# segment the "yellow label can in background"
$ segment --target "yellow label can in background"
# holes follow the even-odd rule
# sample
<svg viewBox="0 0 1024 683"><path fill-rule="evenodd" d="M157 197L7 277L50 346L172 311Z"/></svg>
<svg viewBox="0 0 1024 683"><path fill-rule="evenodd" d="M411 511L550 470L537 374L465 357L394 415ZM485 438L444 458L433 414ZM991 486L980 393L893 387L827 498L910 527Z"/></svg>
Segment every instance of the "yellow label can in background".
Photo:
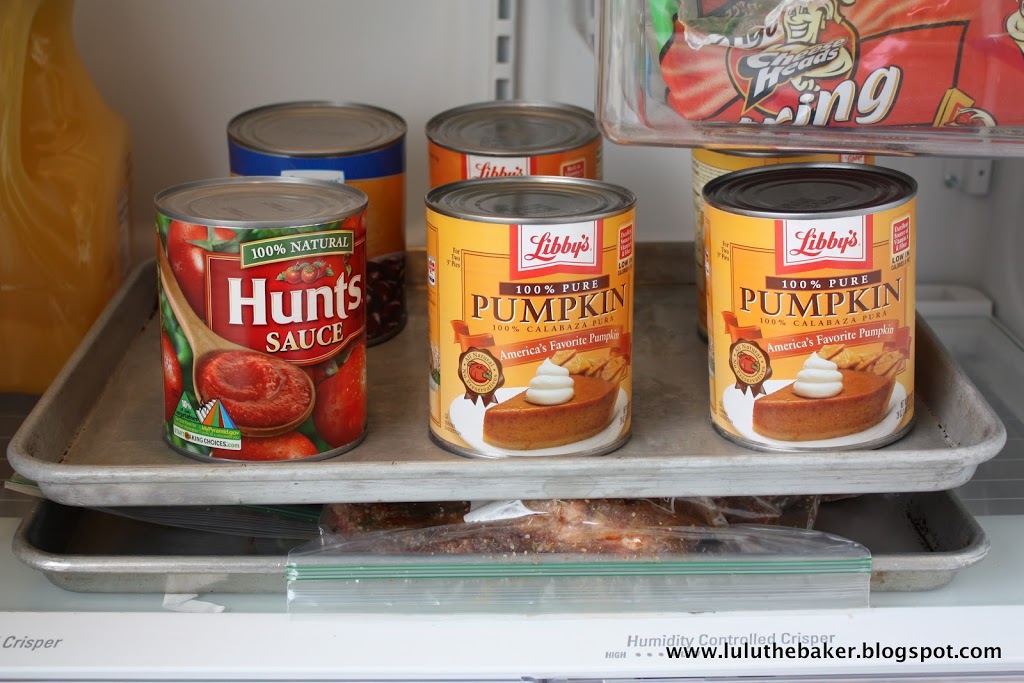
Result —
<svg viewBox="0 0 1024 683"><path fill-rule="evenodd" d="M727 437L752 449L787 450L874 448L900 438L912 424L914 404L915 246L915 181L901 172L848 164L794 164L732 173L709 182L704 189L705 228L709 247L708 318L711 417L716 428Z"/></svg>
<svg viewBox="0 0 1024 683"><path fill-rule="evenodd" d="M629 436L631 423L634 236L635 195L625 189L597 181L551 177L475 179L433 189L426 197L430 358L430 433L436 442L455 453L477 457L515 457L604 454L622 445Z"/></svg>
<svg viewBox="0 0 1024 683"><path fill-rule="evenodd" d="M706 280L709 256L705 245L703 208L703 188L709 181L731 172L774 165L798 163L831 162L874 164L874 156L865 154L781 152L746 150L715 150L704 148L692 149L692 166L691 171L694 208L694 249L695 283L697 294L697 314L698 332L702 338L707 338L706 320L707 312Z"/></svg>

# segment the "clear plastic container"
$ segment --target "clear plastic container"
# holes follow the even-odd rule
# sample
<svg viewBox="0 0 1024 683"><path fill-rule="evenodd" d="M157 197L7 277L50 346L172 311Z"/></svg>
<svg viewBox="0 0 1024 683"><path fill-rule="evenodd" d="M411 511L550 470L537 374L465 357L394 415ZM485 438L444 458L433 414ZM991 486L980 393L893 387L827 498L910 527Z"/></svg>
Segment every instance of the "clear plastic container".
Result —
<svg viewBox="0 0 1024 683"><path fill-rule="evenodd" d="M122 281L130 267L129 132L126 123L105 104L76 53L72 31L73 0L5 0L0 6L0 127L0 302L0 392L41 392L52 380Z"/></svg>
<svg viewBox="0 0 1024 683"><path fill-rule="evenodd" d="M1024 8L1016 0L985 2L978 0L898 0L886 3L868 0L606 0L602 8L598 121L604 133L616 143L735 148L995 157L1024 155Z"/></svg>

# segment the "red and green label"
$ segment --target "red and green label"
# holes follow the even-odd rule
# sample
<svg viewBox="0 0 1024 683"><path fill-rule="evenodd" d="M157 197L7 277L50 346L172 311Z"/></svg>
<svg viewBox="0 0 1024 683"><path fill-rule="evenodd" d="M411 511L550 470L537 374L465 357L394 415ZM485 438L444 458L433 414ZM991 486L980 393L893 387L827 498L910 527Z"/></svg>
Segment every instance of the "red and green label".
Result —
<svg viewBox="0 0 1024 683"><path fill-rule="evenodd" d="M203 359L195 358L191 343L167 298L168 292L161 287L160 308L164 337L165 430L169 441L179 449L201 456L249 460L274 460L310 457L357 442L365 431L366 238L362 213L338 222L294 228L270 229L235 229L185 223L157 215L159 240L184 300L176 302L179 311L186 305L220 340L258 352L257 360L286 361L307 374L311 388L301 394L314 404L307 419L286 431L264 427L248 429L232 406L249 397L198 395L194 384L194 364ZM249 363L239 370L239 388L266 384L266 394L274 394L274 377L265 378L273 363Z"/></svg>

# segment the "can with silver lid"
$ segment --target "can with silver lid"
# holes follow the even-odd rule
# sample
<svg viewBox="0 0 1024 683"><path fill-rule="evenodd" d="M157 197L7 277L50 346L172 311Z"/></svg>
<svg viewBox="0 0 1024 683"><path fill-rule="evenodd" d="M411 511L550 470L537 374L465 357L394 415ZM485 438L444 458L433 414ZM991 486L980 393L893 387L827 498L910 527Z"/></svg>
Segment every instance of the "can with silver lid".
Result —
<svg viewBox="0 0 1024 683"><path fill-rule="evenodd" d="M366 195L356 188L299 178L237 177L188 183L164 190L155 197L158 238L159 301L164 393L164 437L177 452L205 461L321 459L348 451L364 438L366 427L365 327L366 247L365 225Z"/></svg>
<svg viewBox="0 0 1024 683"><path fill-rule="evenodd" d="M905 174L888 169L849 164L791 164L734 172L710 181L704 188L704 215L710 250L708 333L712 423L723 435L748 447L766 450L824 450L880 447L907 433L914 417L915 243L915 181Z"/></svg>
<svg viewBox="0 0 1024 683"><path fill-rule="evenodd" d="M367 343L371 345L387 340L403 330L407 317L404 287L405 257L405 145L406 123L401 117L385 109L363 104L306 101L275 104L246 111L231 120L227 127L231 173L235 175L275 175L301 177L345 183L363 191L369 199L366 215L367 229Z"/></svg>
<svg viewBox="0 0 1024 683"><path fill-rule="evenodd" d="M694 248L695 282L697 293L697 312L698 334L706 339L707 300L705 286L706 271L709 257L704 237L703 220L703 189L706 183L726 173L753 168L796 163L830 162L874 164L874 155L827 152L780 152L776 151L697 148L692 150L692 186L694 202Z"/></svg>
<svg viewBox="0 0 1024 683"><path fill-rule="evenodd" d="M538 175L600 179L602 175L602 141L593 113L585 109L567 104L517 101L494 101L461 106L435 115L426 125L430 170L430 188L465 179L492 177Z"/></svg>
<svg viewBox="0 0 1024 683"><path fill-rule="evenodd" d="M444 185L427 193L428 319L431 357L429 387L431 437L443 447L462 455L493 458L562 455L601 455L617 448L629 437L632 382L631 347L633 316L633 248L635 196L626 189L597 181L550 177L480 179Z"/></svg>

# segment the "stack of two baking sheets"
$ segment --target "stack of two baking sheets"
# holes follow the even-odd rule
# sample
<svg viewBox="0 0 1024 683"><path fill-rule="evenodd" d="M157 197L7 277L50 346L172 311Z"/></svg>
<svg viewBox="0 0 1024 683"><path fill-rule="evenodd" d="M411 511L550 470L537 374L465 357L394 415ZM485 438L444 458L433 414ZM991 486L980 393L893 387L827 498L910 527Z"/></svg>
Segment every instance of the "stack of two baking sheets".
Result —
<svg viewBox="0 0 1024 683"><path fill-rule="evenodd" d="M404 503L430 501L504 501L806 495L823 496L814 528L864 547L872 591L927 590L948 584L959 570L983 559L989 547L984 533L950 490L969 480L979 464L999 453L1007 437L1001 421L921 318L917 319L915 424L903 438L877 450L755 452L722 437L709 420L707 350L696 331L693 274L678 265L692 262L692 244L639 244L633 351L632 437L618 450L598 457L465 458L443 449L428 439L426 265L423 252L409 252L409 323L400 335L367 351L370 390L368 438L353 450L328 460L269 462L200 462L174 451L164 442L161 424L162 391L155 263L141 265L10 440L9 458L18 475L36 482L42 499L26 518L14 538L15 555L63 589L92 592L283 593L314 564L303 564L301 548L317 533L316 508L324 503ZM186 506L195 510L242 506L252 511L291 506L311 515L278 533L222 533L193 524L163 525L153 511ZM442 558L416 564L423 578L435 577ZM621 561L618 571L627 578L636 567ZM683 566L663 557L648 565ZM478 558L475 571L487 574L486 561Z"/></svg>

